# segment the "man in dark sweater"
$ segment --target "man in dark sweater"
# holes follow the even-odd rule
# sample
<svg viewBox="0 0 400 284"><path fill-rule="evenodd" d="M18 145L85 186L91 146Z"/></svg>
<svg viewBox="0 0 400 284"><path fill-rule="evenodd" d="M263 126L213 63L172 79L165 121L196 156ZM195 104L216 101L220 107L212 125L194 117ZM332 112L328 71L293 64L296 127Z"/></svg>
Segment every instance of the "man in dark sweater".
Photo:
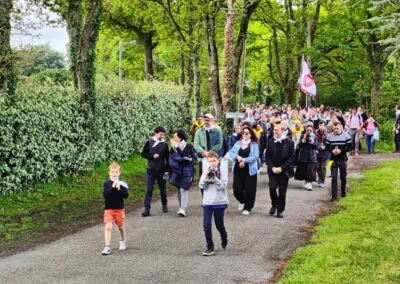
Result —
<svg viewBox="0 0 400 284"><path fill-rule="evenodd" d="M286 195L289 178L293 176L293 170L292 165L295 157L294 142L283 135L283 132L281 124L276 124L273 129L274 137L268 141L266 151L266 164L268 165L269 187L272 206L269 212L271 216L277 212L277 218L283 218L283 212L285 208L286 200ZM279 194L277 194L277 188Z"/></svg>
<svg viewBox="0 0 400 284"><path fill-rule="evenodd" d="M330 150L332 163L331 170L332 181L331 185L332 191L332 197L331 201L335 201L337 198L338 185L337 183L338 175L338 171L340 171L341 187L341 192L342 198L346 196L347 169L347 159L348 161L347 152L352 151L352 143L350 135L346 132L344 132L341 123L337 122L334 122L332 128L333 126L333 132L326 137L325 142L326 148Z"/></svg>
<svg viewBox="0 0 400 284"><path fill-rule="evenodd" d="M166 179L168 175L168 169L169 151L168 146L164 139L166 130L162 127L158 127L154 130L155 136L146 142L143 148L141 156L148 160L147 175L147 189L144 204L144 210L142 214L143 217L146 217L150 215L150 212L152 196L155 183L157 181L160 191L162 205L162 209L164 213L168 212L167 201L166 183Z"/></svg>

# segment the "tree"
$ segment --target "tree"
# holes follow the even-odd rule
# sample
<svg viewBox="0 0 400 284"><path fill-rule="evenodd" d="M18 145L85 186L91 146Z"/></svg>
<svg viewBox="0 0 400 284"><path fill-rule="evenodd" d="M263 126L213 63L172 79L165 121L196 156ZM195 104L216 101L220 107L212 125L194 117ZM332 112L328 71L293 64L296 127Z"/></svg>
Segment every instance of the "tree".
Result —
<svg viewBox="0 0 400 284"><path fill-rule="evenodd" d="M55 50L51 49L50 45L41 45L37 46L28 45L15 49L15 69L18 70L18 73L24 76L29 76L33 74L38 73L45 70L52 69L61 69L65 68L65 61L63 55Z"/></svg>
<svg viewBox="0 0 400 284"><path fill-rule="evenodd" d="M11 26L11 13L13 9L13 0L2 0L0 3L0 94L11 100L5 100L10 104L14 95L16 82L16 77L13 68L13 57L11 48L10 44Z"/></svg>
<svg viewBox="0 0 400 284"><path fill-rule="evenodd" d="M224 68L224 82L223 105L224 112L229 112L232 108L232 103L236 93L239 75L240 61L242 54L249 24L252 15L255 11L261 0L244 0L242 9L243 13L240 24L239 31L235 47L234 44L234 28L233 5L233 0L227 0L228 10L226 21L225 35Z"/></svg>
<svg viewBox="0 0 400 284"><path fill-rule="evenodd" d="M170 22L178 36L178 40L183 43L184 47L189 50L188 74L189 94L193 96L196 116L201 113L201 92L200 94L201 77L199 65L200 64L199 57L201 45L200 44L200 26L201 20L200 13L198 12L200 5L199 0L174 1L168 0L150 0L159 5L164 10L164 14L170 19ZM185 66L182 59L181 66Z"/></svg>
<svg viewBox="0 0 400 284"><path fill-rule="evenodd" d="M371 73L372 84L370 92L371 98L372 111L375 115L379 113L379 109L380 91L383 81L384 69L389 57L389 52L385 51L388 45L381 43L388 38L388 34L379 32L372 20L376 16L372 13L379 13L379 10L371 11L371 3L368 1L359 1L353 5L349 12L353 14L357 12L352 9L358 9L362 12L358 13L360 19L358 23L352 18L351 19L352 24L356 32L357 37L363 48L365 49Z"/></svg>
<svg viewBox="0 0 400 284"><path fill-rule="evenodd" d="M371 1L373 6L371 10L376 10L381 11L381 15L375 17L369 20L376 23L377 27L376 29L380 32L391 34L386 38L380 41L381 44L385 45L392 55L397 55L400 51L400 0L381 0L377 1Z"/></svg>
<svg viewBox="0 0 400 284"><path fill-rule="evenodd" d="M157 11L157 7L150 2L141 0L129 1L121 1L109 0L105 2L105 17L108 27L113 28L122 29L128 32L135 34L139 44L143 45L144 49L144 72L146 80L151 80L154 78L153 53L159 42L155 39L158 35L158 30L164 28L163 19L157 16L162 11Z"/></svg>
<svg viewBox="0 0 400 284"><path fill-rule="evenodd" d="M216 114L217 119L220 120L223 118L222 109L222 97L220 88L219 65L218 51L216 41L216 18L218 13L221 8L224 1L217 1L206 1L202 3L205 7L204 9L205 13L204 17L207 36L208 63L209 67L208 79L209 91L210 95L214 98Z"/></svg>

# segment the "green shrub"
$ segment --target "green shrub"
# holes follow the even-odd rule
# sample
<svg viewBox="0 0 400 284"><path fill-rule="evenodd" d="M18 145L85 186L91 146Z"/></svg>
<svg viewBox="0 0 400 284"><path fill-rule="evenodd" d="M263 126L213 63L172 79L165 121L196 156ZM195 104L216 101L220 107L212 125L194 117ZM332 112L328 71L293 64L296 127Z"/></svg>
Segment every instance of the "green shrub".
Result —
<svg viewBox="0 0 400 284"><path fill-rule="evenodd" d="M390 120L388 120L381 124L379 124L380 140L391 143L394 141L394 121Z"/></svg>
<svg viewBox="0 0 400 284"><path fill-rule="evenodd" d="M158 82L149 83L145 82L135 83L127 81L112 80L98 83L95 130L96 136L92 150L88 150L89 133L85 128L85 124L83 108L79 102L79 97L72 87L32 80L18 86L15 105L8 108L0 100L0 130L2 134L0 138L0 194L5 195L24 190L33 182L46 182L54 179L59 176L75 173L86 169L87 165L113 159L125 160L136 151L140 151L146 139L150 137L154 128L160 125L165 126L168 131L190 125L191 116L187 96L183 88Z"/></svg>

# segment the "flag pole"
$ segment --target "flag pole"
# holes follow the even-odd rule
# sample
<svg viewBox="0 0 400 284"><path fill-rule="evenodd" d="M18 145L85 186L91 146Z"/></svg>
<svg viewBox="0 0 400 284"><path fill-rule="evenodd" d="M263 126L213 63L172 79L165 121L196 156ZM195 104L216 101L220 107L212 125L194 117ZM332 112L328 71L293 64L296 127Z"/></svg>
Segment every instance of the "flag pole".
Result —
<svg viewBox="0 0 400 284"><path fill-rule="evenodd" d="M306 108L308 108L308 95L306 93Z"/></svg>

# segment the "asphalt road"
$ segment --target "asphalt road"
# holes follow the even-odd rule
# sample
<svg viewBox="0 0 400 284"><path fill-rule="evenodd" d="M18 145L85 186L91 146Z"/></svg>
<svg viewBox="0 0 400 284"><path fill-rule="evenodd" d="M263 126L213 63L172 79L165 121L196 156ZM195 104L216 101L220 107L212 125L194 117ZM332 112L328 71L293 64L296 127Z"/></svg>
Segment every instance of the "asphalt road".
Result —
<svg viewBox="0 0 400 284"><path fill-rule="evenodd" d="M160 201L153 202L152 217L141 218L142 208L127 214L126 224L128 250L118 252L118 232L114 227L112 244L113 252L110 256L102 256L103 242L103 228L102 224L28 251L0 259L0 283L181 283L255 283L264 282L272 276L279 263L290 256L296 248L304 244L307 233L301 228L315 218L329 198L328 190L315 189L311 193L301 188L301 183L291 179L287 196L287 207L283 219L269 216L270 200L267 188L267 175L261 174L258 180L256 204L250 216L243 216L237 212L237 203L232 194L232 186L229 184L230 204L225 217L226 226L228 233L229 244L226 251L221 250L218 232L213 227L214 239L216 246L216 255L207 258L201 254L206 245L202 227L201 195L197 187L193 187L190 192L189 215L185 219L176 215L177 205L176 194L169 197L170 213L162 213Z"/></svg>

